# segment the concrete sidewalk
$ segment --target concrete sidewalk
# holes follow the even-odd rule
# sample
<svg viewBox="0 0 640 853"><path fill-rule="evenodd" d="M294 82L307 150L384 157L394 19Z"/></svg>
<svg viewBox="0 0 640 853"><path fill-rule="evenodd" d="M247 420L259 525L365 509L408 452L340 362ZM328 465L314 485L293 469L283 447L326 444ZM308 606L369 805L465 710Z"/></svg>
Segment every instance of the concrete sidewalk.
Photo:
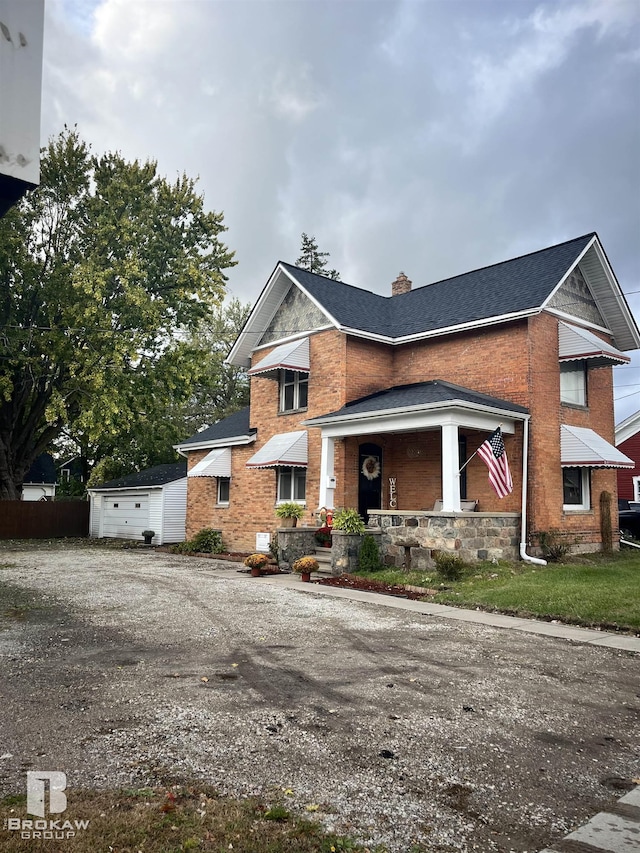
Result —
<svg viewBox="0 0 640 853"><path fill-rule="evenodd" d="M426 615L514 630L598 646L640 653L640 637L633 636L571 626L558 623L508 616L496 613L465 609L423 601L405 599L378 593L311 583L302 583L297 574L283 574L262 577L258 579L247 578L259 584L268 584L283 587L301 592L343 598L389 608L409 611Z"/></svg>
<svg viewBox="0 0 640 853"><path fill-rule="evenodd" d="M567 835L564 839L552 848L546 848L539 853L637 853L640 849L640 787L636 787L616 803L610 810L596 814L588 823Z"/></svg>

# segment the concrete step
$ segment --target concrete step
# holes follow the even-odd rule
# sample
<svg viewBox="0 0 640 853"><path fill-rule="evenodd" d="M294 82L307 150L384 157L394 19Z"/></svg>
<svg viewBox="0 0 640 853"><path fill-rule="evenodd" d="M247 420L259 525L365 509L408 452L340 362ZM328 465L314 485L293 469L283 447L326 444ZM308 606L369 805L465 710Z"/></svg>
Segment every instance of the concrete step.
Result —
<svg viewBox="0 0 640 853"><path fill-rule="evenodd" d="M319 564L319 568L316 574L331 575L331 549L319 548L314 550L314 555Z"/></svg>

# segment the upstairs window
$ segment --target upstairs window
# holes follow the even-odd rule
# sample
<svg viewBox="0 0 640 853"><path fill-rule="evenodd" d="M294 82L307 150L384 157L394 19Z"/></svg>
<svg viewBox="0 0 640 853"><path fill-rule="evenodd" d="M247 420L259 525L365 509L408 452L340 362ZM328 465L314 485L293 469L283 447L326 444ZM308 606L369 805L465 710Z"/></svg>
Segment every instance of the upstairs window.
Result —
<svg viewBox="0 0 640 853"><path fill-rule="evenodd" d="M278 485L277 502L293 502L304 503L306 498L306 468L300 467L280 467L278 470Z"/></svg>
<svg viewBox="0 0 640 853"><path fill-rule="evenodd" d="M296 371L288 370L282 370L280 373L280 411L284 412L307 408L308 400L308 374Z"/></svg>
<svg viewBox="0 0 640 853"><path fill-rule="evenodd" d="M568 362L560 365L560 399L562 403L579 406L587 406L587 392L586 369L585 363L581 361L579 362Z"/></svg>

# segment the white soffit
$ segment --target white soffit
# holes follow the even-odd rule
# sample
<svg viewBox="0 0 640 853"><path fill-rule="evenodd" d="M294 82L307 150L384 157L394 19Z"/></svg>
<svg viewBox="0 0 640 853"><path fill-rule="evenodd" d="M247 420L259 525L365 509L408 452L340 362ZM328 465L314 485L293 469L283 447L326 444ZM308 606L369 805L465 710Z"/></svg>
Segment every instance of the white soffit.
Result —
<svg viewBox="0 0 640 853"><path fill-rule="evenodd" d="M284 369L301 372L310 373L309 338L290 342L277 347L254 367L248 370L248 375L256 375Z"/></svg>
<svg viewBox="0 0 640 853"><path fill-rule="evenodd" d="M190 470L188 472L188 477L231 477L231 447L225 447L223 448L217 448L211 451Z"/></svg>
<svg viewBox="0 0 640 853"><path fill-rule="evenodd" d="M558 326L559 340L559 362L588 359L594 367L614 364L628 364L631 359L619 350L593 333L568 323L560 321Z"/></svg>
<svg viewBox="0 0 640 853"><path fill-rule="evenodd" d="M305 430L273 435L266 443L247 463L248 468L261 468L283 466L306 467L308 463L308 453L307 432Z"/></svg>
<svg viewBox="0 0 640 853"><path fill-rule="evenodd" d="M565 425L561 425L561 467L632 468L636 465L633 461L591 429Z"/></svg>

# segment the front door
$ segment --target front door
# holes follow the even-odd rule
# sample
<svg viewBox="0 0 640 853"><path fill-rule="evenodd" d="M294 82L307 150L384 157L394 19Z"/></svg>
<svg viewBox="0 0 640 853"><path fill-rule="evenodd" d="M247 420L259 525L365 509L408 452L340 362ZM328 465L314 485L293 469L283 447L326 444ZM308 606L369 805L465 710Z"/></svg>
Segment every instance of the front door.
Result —
<svg viewBox="0 0 640 853"><path fill-rule="evenodd" d="M367 520L369 510L381 510L382 492L382 447L372 443L362 443L359 448L359 489L358 510L363 519Z"/></svg>

